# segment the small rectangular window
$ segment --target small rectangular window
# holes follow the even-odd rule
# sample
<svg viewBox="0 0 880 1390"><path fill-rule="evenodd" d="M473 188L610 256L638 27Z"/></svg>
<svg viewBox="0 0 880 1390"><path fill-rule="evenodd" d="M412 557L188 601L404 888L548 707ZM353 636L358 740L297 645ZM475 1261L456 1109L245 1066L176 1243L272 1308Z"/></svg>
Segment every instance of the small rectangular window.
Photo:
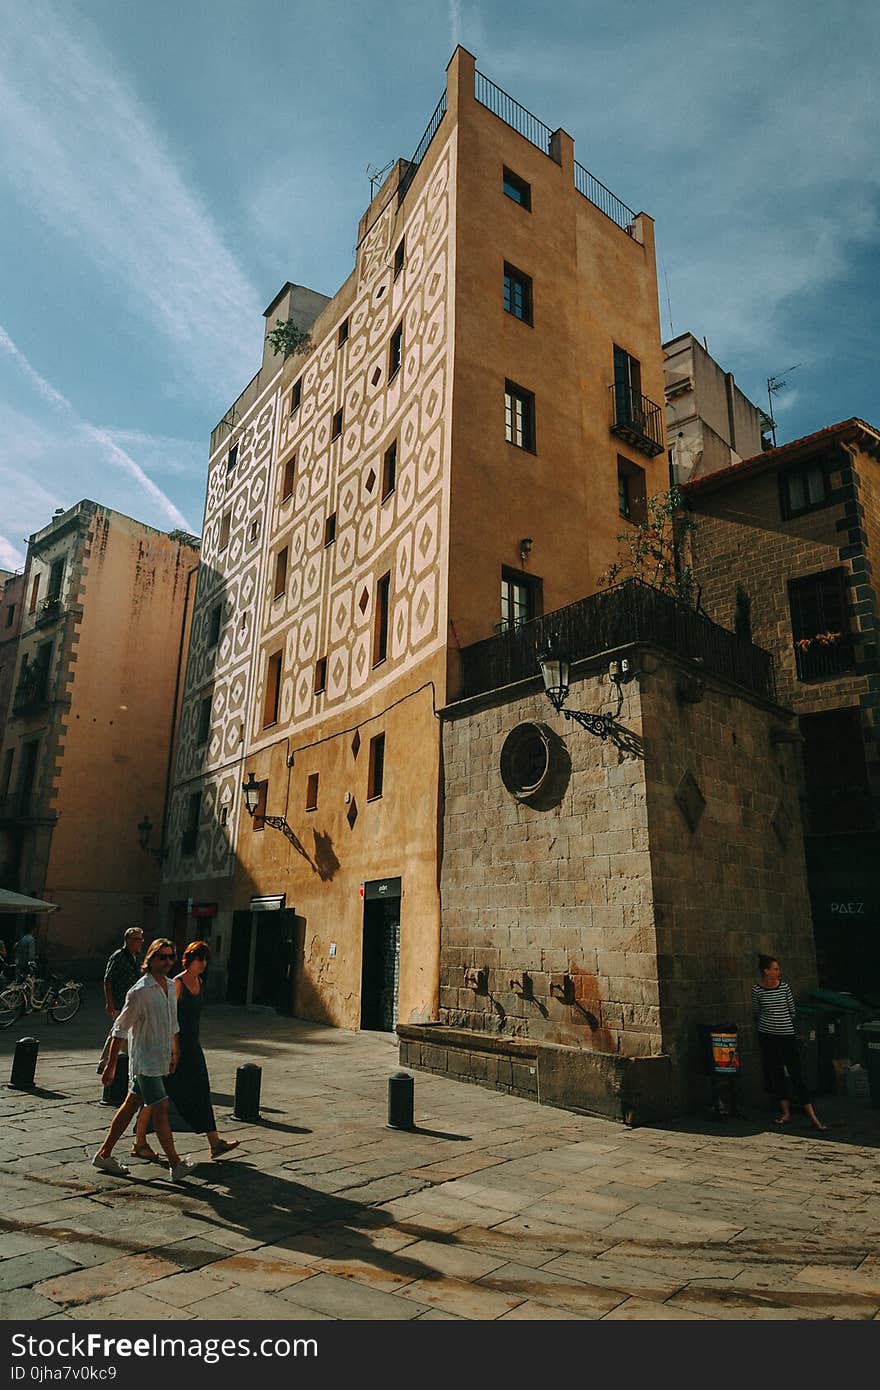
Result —
<svg viewBox="0 0 880 1390"><path fill-rule="evenodd" d="M526 210L531 211L531 192L530 185L505 166L503 172L503 191L506 196Z"/></svg>
<svg viewBox="0 0 880 1390"><path fill-rule="evenodd" d="M288 500L292 497L294 489L296 468L296 455L293 455L284 463L281 501L284 502Z"/></svg>
<svg viewBox="0 0 880 1390"><path fill-rule="evenodd" d="M336 440L341 436L343 427L343 410L341 409L334 414L332 423L331 440Z"/></svg>
<svg viewBox="0 0 880 1390"><path fill-rule="evenodd" d="M374 651L372 665L375 667L386 659L387 653L390 595L390 572L378 580L376 588L376 600L374 620Z"/></svg>
<svg viewBox="0 0 880 1390"><path fill-rule="evenodd" d="M196 739L197 746L204 746L208 741L210 733L212 702L212 696L209 694L201 698L199 703L197 732Z"/></svg>
<svg viewBox="0 0 880 1390"><path fill-rule="evenodd" d="M780 488L782 512L783 519L788 519L826 506L829 499L829 486L826 468L821 461L815 461L790 469L780 474Z"/></svg>
<svg viewBox="0 0 880 1390"><path fill-rule="evenodd" d="M500 630L505 631L516 628L540 615L542 607L542 583L540 579L504 568L501 577L501 615Z"/></svg>
<svg viewBox="0 0 880 1390"><path fill-rule="evenodd" d="M395 251L393 276L396 281L403 269L405 261L405 238L403 238L398 245Z"/></svg>
<svg viewBox="0 0 880 1390"><path fill-rule="evenodd" d="M228 822L228 807L226 804L222 804L219 809L218 820L221 827L225 827Z"/></svg>
<svg viewBox="0 0 880 1390"><path fill-rule="evenodd" d="M59 600L61 594L65 565L64 559L59 559L52 563L50 571L47 594L47 599Z"/></svg>
<svg viewBox="0 0 880 1390"><path fill-rule="evenodd" d="M336 513L332 513L326 518L325 526L324 543L325 547L330 545L335 541L336 535Z"/></svg>
<svg viewBox="0 0 880 1390"><path fill-rule="evenodd" d="M274 601L284 597L286 590L288 563L288 547L284 546L276 555L274 593Z"/></svg>
<svg viewBox="0 0 880 1390"><path fill-rule="evenodd" d="M301 379L294 383L292 390L290 409L291 416L300 408L302 396L302 383Z"/></svg>
<svg viewBox="0 0 880 1390"><path fill-rule="evenodd" d="M313 811L317 809L318 801L319 774L316 772L308 775L306 795L306 804L305 809L308 811Z"/></svg>
<svg viewBox="0 0 880 1390"><path fill-rule="evenodd" d="M201 792L194 792L189 795L181 843L181 851L184 856L192 856L195 852L197 845L201 803Z"/></svg>
<svg viewBox="0 0 880 1390"><path fill-rule="evenodd" d="M207 644L208 648L212 648L218 645L222 622L222 604L217 604L210 610L207 623Z"/></svg>
<svg viewBox="0 0 880 1390"><path fill-rule="evenodd" d="M506 312L528 324L532 324L532 282L531 278L505 262L504 269L504 307Z"/></svg>
<svg viewBox="0 0 880 1390"><path fill-rule="evenodd" d="M505 434L506 440L519 448L534 452L535 444L534 413L534 397L532 393L508 380L505 384Z"/></svg>
<svg viewBox="0 0 880 1390"><path fill-rule="evenodd" d="M402 322L392 335L390 342L388 375L390 381L396 374L402 365L403 349L403 327Z"/></svg>
<svg viewBox="0 0 880 1390"><path fill-rule="evenodd" d="M29 609L29 613L34 613L36 609L38 599L40 583L40 577L38 573L33 580L30 599Z"/></svg>
<svg viewBox="0 0 880 1390"><path fill-rule="evenodd" d="M317 660L315 667L314 693L317 694L324 692L326 688L327 658L323 657Z"/></svg>
<svg viewBox="0 0 880 1390"><path fill-rule="evenodd" d="M337 347L340 348L345 344L349 336L349 319L347 316L340 325L337 334Z"/></svg>
<svg viewBox="0 0 880 1390"><path fill-rule="evenodd" d="M10 603L7 608L6 621L6 627L12 627L16 609L16 603Z"/></svg>
<svg viewBox="0 0 880 1390"><path fill-rule="evenodd" d="M382 733L371 739L369 753L368 786L368 800L379 799L383 795L385 748L385 734Z"/></svg>
<svg viewBox="0 0 880 1390"><path fill-rule="evenodd" d="M267 662L266 679L263 710L263 728L269 727L277 722L279 709L282 665L282 652L278 651L270 655Z"/></svg>
<svg viewBox="0 0 880 1390"><path fill-rule="evenodd" d="M381 500L385 501L395 489L396 482L398 451L398 442L396 438L386 450L383 457L382 485Z"/></svg>
<svg viewBox="0 0 880 1390"><path fill-rule="evenodd" d="M620 516L637 525L641 525L646 520L647 508L645 474L644 469L623 456L618 455L617 464L618 498L618 511Z"/></svg>
<svg viewBox="0 0 880 1390"><path fill-rule="evenodd" d="M227 475L231 474L234 470L236 466L238 453L238 442L232 444L228 452L226 466Z"/></svg>
<svg viewBox="0 0 880 1390"><path fill-rule="evenodd" d="M220 525L218 539L218 552L224 551L227 547L229 543L231 527L231 508L222 514Z"/></svg>

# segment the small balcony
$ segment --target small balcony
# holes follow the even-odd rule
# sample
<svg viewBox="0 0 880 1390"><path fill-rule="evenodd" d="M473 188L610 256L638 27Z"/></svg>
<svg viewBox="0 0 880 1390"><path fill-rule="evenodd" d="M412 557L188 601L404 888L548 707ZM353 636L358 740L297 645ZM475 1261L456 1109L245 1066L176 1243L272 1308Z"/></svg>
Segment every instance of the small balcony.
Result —
<svg viewBox="0 0 880 1390"><path fill-rule="evenodd" d="M851 633L822 633L810 638L803 638L795 642L794 647L797 679L802 682L814 682L830 679L852 671L855 664L854 642Z"/></svg>
<svg viewBox="0 0 880 1390"><path fill-rule="evenodd" d="M49 684L48 671L37 668L29 672L21 678L15 690L12 703L12 713L16 716L33 714L41 711L49 704Z"/></svg>
<svg viewBox="0 0 880 1390"><path fill-rule="evenodd" d="M651 400L628 387L612 385L609 389L611 394L611 413L610 428L612 433L625 440L649 458L657 455L664 450L661 407Z"/></svg>
<svg viewBox="0 0 880 1390"><path fill-rule="evenodd" d="M48 625L57 620L62 611L62 607L59 595L47 595L39 605L35 617L35 626L40 627Z"/></svg>

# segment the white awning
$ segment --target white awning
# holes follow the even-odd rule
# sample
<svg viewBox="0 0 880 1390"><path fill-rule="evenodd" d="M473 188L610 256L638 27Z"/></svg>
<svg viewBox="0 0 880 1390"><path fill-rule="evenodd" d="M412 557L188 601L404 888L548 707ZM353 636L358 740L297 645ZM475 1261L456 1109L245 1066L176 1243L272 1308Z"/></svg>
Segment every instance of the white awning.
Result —
<svg viewBox="0 0 880 1390"><path fill-rule="evenodd" d="M6 889L0 889L0 913L49 913L58 909L58 904L53 903L16 893Z"/></svg>

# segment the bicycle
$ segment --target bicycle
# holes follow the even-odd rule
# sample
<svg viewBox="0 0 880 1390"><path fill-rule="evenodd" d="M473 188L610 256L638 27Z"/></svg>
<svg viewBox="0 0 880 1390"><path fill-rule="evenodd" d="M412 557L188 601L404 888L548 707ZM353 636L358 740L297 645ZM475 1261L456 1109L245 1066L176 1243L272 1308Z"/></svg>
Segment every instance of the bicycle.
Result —
<svg viewBox="0 0 880 1390"><path fill-rule="evenodd" d="M54 1023L62 1023L72 1020L80 1009L82 984L73 980L62 981L62 977L54 975L45 981L30 975L0 990L0 1028L8 1028L27 1012L46 1012Z"/></svg>

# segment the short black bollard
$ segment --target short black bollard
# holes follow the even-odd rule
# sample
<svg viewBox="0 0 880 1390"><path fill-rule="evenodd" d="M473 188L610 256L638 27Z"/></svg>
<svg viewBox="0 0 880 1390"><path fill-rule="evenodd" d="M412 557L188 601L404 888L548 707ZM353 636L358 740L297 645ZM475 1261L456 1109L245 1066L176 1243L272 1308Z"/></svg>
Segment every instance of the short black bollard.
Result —
<svg viewBox="0 0 880 1390"><path fill-rule="evenodd" d="M246 1063L237 1067L233 1118L243 1121L255 1122L260 1120L261 1067L252 1063Z"/></svg>
<svg viewBox="0 0 880 1390"><path fill-rule="evenodd" d="M34 1087L34 1082L39 1043L37 1039L32 1037L27 1037L19 1040L16 1045L9 1084L10 1088L26 1090Z"/></svg>
<svg viewBox="0 0 880 1390"><path fill-rule="evenodd" d="M387 1127L404 1130L411 1130L414 1126L413 1116L414 1102L414 1081L412 1076L404 1072L397 1072L390 1077L388 1083L388 1112Z"/></svg>

